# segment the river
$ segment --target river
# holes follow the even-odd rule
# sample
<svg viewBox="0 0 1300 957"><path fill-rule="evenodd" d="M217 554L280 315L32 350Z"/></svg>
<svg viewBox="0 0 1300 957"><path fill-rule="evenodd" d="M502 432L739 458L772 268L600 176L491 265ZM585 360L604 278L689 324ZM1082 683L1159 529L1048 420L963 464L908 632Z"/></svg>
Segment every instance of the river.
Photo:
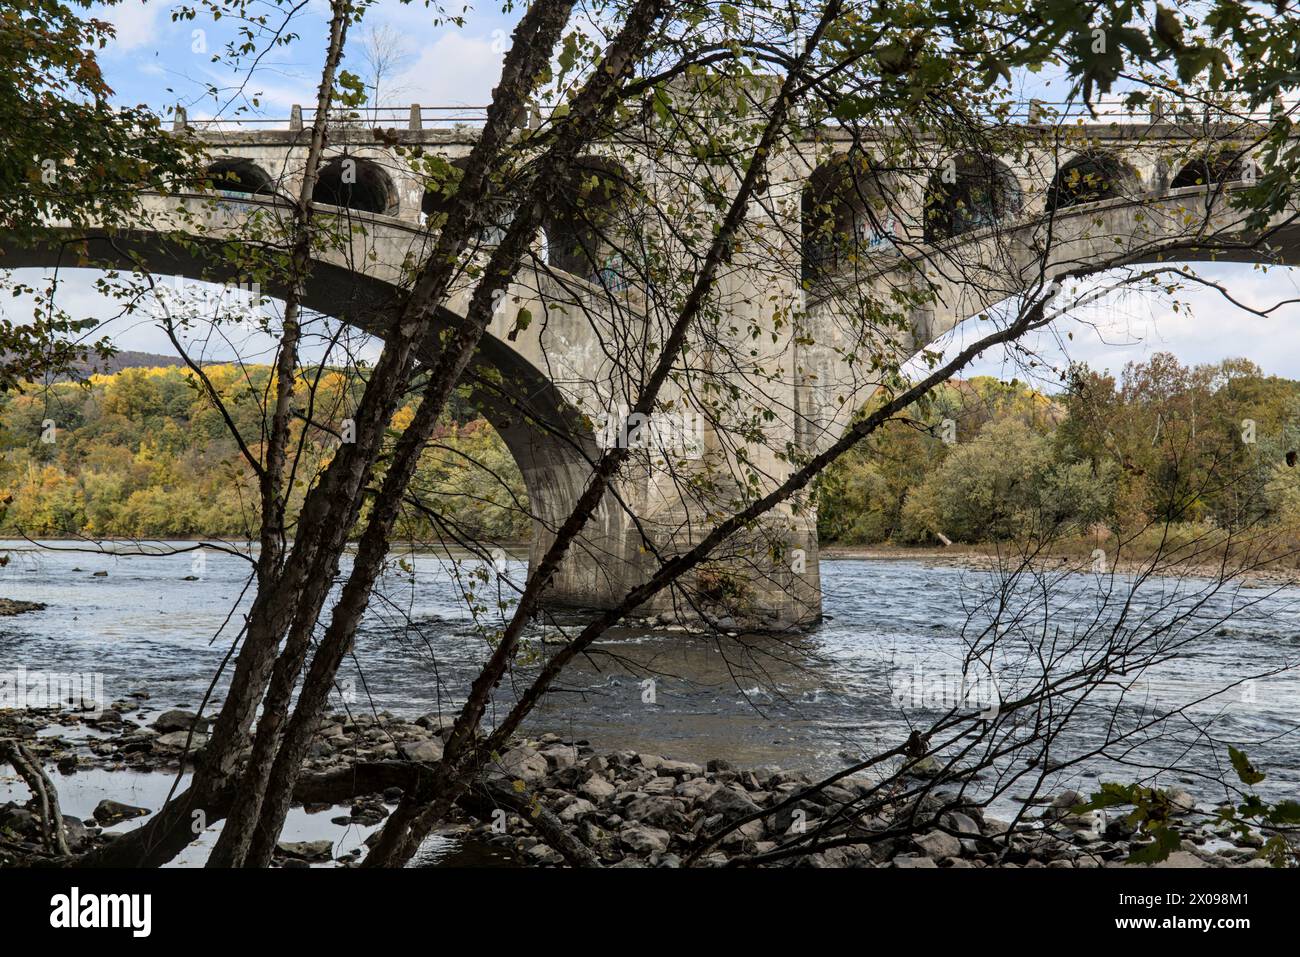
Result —
<svg viewBox="0 0 1300 957"><path fill-rule="evenodd" d="M978 631L997 577L987 572L919 561L834 559L821 563L826 620L815 632L795 638L707 639L666 629L628 628L610 634L533 717L532 727L590 741L597 749L631 748L695 762L721 756L739 765L771 764L818 772L904 741L914 723L923 724L961 695L960 663L967 640ZM1244 749L1268 777L1259 792L1274 798L1300 796L1300 672L1300 589L1270 587L1208 589L1204 581L1163 579L1148 583L1133 600L1118 579L1134 621L1186 640L1176 659L1153 668L1120 700L1113 695L1080 712L1052 753L1056 761L1097 744L1113 714L1134 725L1154 710L1199 701L1172 725L1060 773L1050 786L1086 790L1101 778L1179 783L1208 801L1224 796L1211 780L1224 772L1229 744ZM17 669L100 674L108 702L145 689L151 708L196 707L237 630L249 568L245 559L220 552L119 556L74 550L75 543L0 543L10 560L0 573L0 597L45 602L47 609L0 620L0 673ZM369 612L341 683L339 707L387 709L400 716L453 712L487 647L465 607L457 577L481 565L415 553L394 564ZM1004 643L1012 647L1027 634L1078 635L1087 622L1113 619L1120 599L1098 600L1106 584L1089 574L1061 575ZM983 709L982 687L1014 698L1017 665L1009 658L966 702ZM526 564L512 557L504 574L522 583ZM1229 684L1252 675L1263 676L1215 695ZM496 706L507 706L513 692L505 687ZM549 632L535 628L531 640L545 640Z"/></svg>

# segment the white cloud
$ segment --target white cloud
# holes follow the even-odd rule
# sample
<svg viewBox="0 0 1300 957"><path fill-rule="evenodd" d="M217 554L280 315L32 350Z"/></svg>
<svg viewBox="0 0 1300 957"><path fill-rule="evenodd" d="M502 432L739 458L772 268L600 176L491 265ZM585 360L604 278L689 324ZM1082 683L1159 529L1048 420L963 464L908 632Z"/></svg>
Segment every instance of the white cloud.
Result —
<svg viewBox="0 0 1300 957"><path fill-rule="evenodd" d="M422 50L417 60L392 83L393 88L400 89L404 98L425 106L482 106L488 102L493 88L499 80L503 54L494 51L490 36L471 37L454 28L448 28L437 41Z"/></svg>
<svg viewBox="0 0 1300 957"><path fill-rule="evenodd" d="M165 11L165 4L157 2L146 3L142 0L123 0L115 5L98 9L94 15L113 24L115 28L115 37L105 49L111 54L119 54L132 51L147 44L157 42L161 36L158 17Z"/></svg>

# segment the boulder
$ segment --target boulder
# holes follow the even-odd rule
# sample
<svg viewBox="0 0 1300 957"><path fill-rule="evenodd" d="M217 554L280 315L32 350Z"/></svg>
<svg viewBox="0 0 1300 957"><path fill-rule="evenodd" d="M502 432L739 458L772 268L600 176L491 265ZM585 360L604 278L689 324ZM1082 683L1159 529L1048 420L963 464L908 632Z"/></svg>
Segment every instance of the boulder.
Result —
<svg viewBox="0 0 1300 957"><path fill-rule="evenodd" d="M158 736L154 741L155 745L166 749L183 750L188 744L191 750L197 750L207 743L208 737L205 733L197 732L192 734L188 731L175 731Z"/></svg>
<svg viewBox="0 0 1300 957"><path fill-rule="evenodd" d="M952 835L939 831L934 831L914 837L914 842L926 856L935 859L960 856L962 848L960 840Z"/></svg>
<svg viewBox="0 0 1300 957"><path fill-rule="evenodd" d="M627 825L619 833L619 837L622 843L636 853L641 854L664 853L668 848L671 837L668 831L657 828L641 825Z"/></svg>
<svg viewBox="0 0 1300 957"><path fill-rule="evenodd" d="M648 794L659 795L667 795L672 794L676 786L676 779L666 776L656 776L645 782L641 786L641 790Z"/></svg>
<svg viewBox="0 0 1300 957"><path fill-rule="evenodd" d="M434 763L442 760L444 748L442 743L436 739L425 739L425 740L405 742L398 747L398 751L406 760L425 763Z"/></svg>
<svg viewBox="0 0 1300 957"><path fill-rule="evenodd" d="M599 804L615 792L615 786L599 774L593 774L577 788L579 793Z"/></svg>
<svg viewBox="0 0 1300 957"><path fill-rule="evenodd" d="M677 799L661 796L647 795L636 798L627 803L622 812L624 820L672 828L684 827L685 819L681 802Z"/></svg>
<svg viewBox="0 0 1300 957"><path fill-rule="evenodd" d="M182 709L172 709L162 713L152 723L152 727L164 734L179 731L188 731L198 725L197 730L201 732L206 731L209 723L208 719L199 717L195 712Z"/></svg>
<svg viewBox="0 0 1300 957"><path fill-rule="evenodd" d="M532 865L558 865L564 862L562 855L545 844L537 844L525 852L525 856Z"/></svg>
<svg viewBox="0 0 1300 957"><path fill-rule="evenodd" d="M706 811L709 815L721 815L725 821L730 822L744 817L758 810L758 806L750 799L748 795L728 787L723 787L711 794L704 803Z"/></svg>
<svg viewBox="0 0 1300 957"><path fill-rule="evenodd" d="M332 859L332 842L328 840L319 840L317 841L293 842L281 842L277 844L277 851L290 858L301 861L328 861Z"/></svg>
<svg viewBox="0 0 1300 957"><path fill-rule="evenodd" d="M665 775L677 778L698 776L703 773L703 769L697 764L682 761L668 760L663 760L656 769L660 775Z"/></svg>
<svg viewBox="0 0 1300 957"><path fill-rule="evenodd" d="M596 812L596 806L586 799L580 798L573 798L563 808L558 815L561 821L567 823L573 823L586 816Z"/></svg>
<svg viewBox="0 0 1300 957"><path fill-rule="evenodd" d="M547 759L536 750L525 746L521 746L506 752L499 761L499 770L509 778L521 780L528 784L540 782L550 770Z"/></svg>
<svg viewBox="0 0 1300 957"><path fill-rule="evenodd" d="M719 789L722 785L700 777L684 780L674 788L674 794L687 800L693 802L707 799Z"/></svg>
<svg viewBox="0 0 1300 957"><path fill-rule="evenodd" d="M904 854L894 857L891 863L894 868L937 868L937 863L931 858L921 855Z"/></svg>
<svg viewBox="0 0 1300 957"><path fill-rule="evenodd" d="M559 745L545 748L539 752L547 761L550 767L555 770L570 768L576 766L577 760L577 753L575 748L565 745Z"/></svg>
<svg viewBox="0 0 1300 957"><path fill-rule="evenodd" d="M129 805L108 799L104 799L94 808L93 815L96 822L103 826L110 826L126 820L149 815L152 812L148 809Z"/></svg>

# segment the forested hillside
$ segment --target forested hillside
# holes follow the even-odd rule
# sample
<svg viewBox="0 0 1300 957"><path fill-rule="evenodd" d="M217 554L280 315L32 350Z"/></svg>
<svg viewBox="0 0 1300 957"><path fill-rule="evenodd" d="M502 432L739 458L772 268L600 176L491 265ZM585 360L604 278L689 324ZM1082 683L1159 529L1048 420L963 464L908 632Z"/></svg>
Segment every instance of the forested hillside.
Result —
<svg viewBox="0 0 1300 957"><path fill-rule="evenodd" d="M0 411L0 440L4 453L0 484L11 498L4 519L4 533L33 536L174 537L206 536L247 537L256 529L256 484L220 412L198 387L194 374L180 367L130 368L112 375L94 375L84 382L35 386L5 396ZM455 520L462 532L506 542L526 538L531 523L512 496L526 507L527 499L518 472L495 432L460 401L448 412L432 447L426 452L415 484L430 508ZM298 388L304 395L314 383L313 427L307 428L299 414L292 446L301 456L291 503L296 509L305 490L303 482L338 445L337 435L355 400L341 375L327 370L305 372ZM271 372L266 366L206 366L204 372L222 396L228 413L249 446L256 449ZM434 515L410 515L404 534L418 537ZM394 416L394 428L408 422L413 410L405 406Z"/></svg>
<svg viewBox="0 0 1300 957"><path fill-rule="evenodd" d="M1163 353L1112 376L1077 367L1069 386L1056 396L985 377L947 384L927 405L887 427L828 471L820 489L819 531L825 544L934 544L940 536L967 543L1003 540L1042 530L1135 529L1159 520L1231 528L1251 523L1300 520L1300 468L1287 466L1287 453L1300 448L1300 383L1266 376L1244 359L1192 368ZM191 372L177 367L135 368L4 396L0 422L4 459L0 485L11 496L2 531L6 534L124 537L246 536L254 526L252 476L218 410L201 394ZM498 435L461 400L446 416L434 447L426 453L416 487L439 516L409 514L404 534L419 538L435 519L500 542L526 540L530 528L522 479ZM205 369L249 445L255 445L270 371L267 367L210 366ZM351 406L342 375L321 371L312 428L306 432L299 475L310 475L338 442L333 434ZM413 413L407 405L393 419L399 429Z"/></svg>

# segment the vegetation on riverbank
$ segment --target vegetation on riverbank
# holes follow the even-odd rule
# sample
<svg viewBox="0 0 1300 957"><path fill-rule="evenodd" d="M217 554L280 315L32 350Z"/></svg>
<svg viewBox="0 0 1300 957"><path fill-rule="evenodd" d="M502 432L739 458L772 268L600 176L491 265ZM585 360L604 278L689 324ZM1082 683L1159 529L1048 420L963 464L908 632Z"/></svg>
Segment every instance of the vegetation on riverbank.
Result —
<svg viewBox="0 0 1300 957"><path fill-rule="evenodd" d="M176 538L207 536L253 538L258 521L256 483L218 409L200 391L195 373L180 367L130 368L113 374L26 388L0 397L0 486L10 498L0 531L8 535ZM450 407L422 463L414 485L433 512L407 515L403 534L424 537L430 522L447 521L458 535L500 541L517 541L528 536L527 498L520 475L499 436L460 399ZM306 491L306 483L332 455L356 399L344 376L327 370L305 370L299 388L305 397L311 384L317 385L309 426L301 414L295 424L292 446L300 460L290 506L296 511ZM261 435L262 407L271 391L271 369L266 366L213 365L203 368L246 442ZM391 426L399 431L414 414L413 402L398 409Z"/></svg>
<svg viewBox="0 0 1300 957"><path fill-rule="evenodd" d="M983 376L951 383L828 469L819 491L819 531L825 547L979 545L1051 534L1053 554L1085 557L1099 547L1137 557L1182 543L1222 544L1241 528L1290 527L1300 520L1300 470L1287 464L1300 444L1300 382L1267 376L1244 359L1190 368L1161 353L1115 377L1078 366L1063 392L1053 395ZM36 536L158 537L249 536L254 525L255 485L222 418L198 389L194 373L178 366L130 369L8 394L0 402L0 486L12 497L0 533ZM433 521L465 535L505 542L526 540L530 526L522 477L500 437L462 396L447 413L416 482L434 512L406 515L405 535L422 538ZM300 386L321 377L311 425L298 421L294 438L307 476L331 455L352 400L343 377L327 370L309 370ZM267 366L206 366L241 434L256 436L271 373ZM395 432L410 420L414 407L407 403L393 418ZM300 481L291 500L296 508L306 489Z"/></svg>
<svg viewBox="0 0 1300 957"><path fill-rule="evenodd" d="M1239 359L1189 368L1169 354L1157 354L1145 363L1128 365L1117 378L1077 365L1061 394L1049 396L1024 386L983 377L949 384L908 418L893 422L829 469L820 492L819 532L825 545L937 545L944 539L967 544L1052 536L1054 549L1087 554L1093 548L1123 541L1135 556L1175 539L1206 544L1263 526L1292 527L1300 517L1300 472L1293 465L1300 442L1300 382L1263 375L1252 363Z"/></svg>

